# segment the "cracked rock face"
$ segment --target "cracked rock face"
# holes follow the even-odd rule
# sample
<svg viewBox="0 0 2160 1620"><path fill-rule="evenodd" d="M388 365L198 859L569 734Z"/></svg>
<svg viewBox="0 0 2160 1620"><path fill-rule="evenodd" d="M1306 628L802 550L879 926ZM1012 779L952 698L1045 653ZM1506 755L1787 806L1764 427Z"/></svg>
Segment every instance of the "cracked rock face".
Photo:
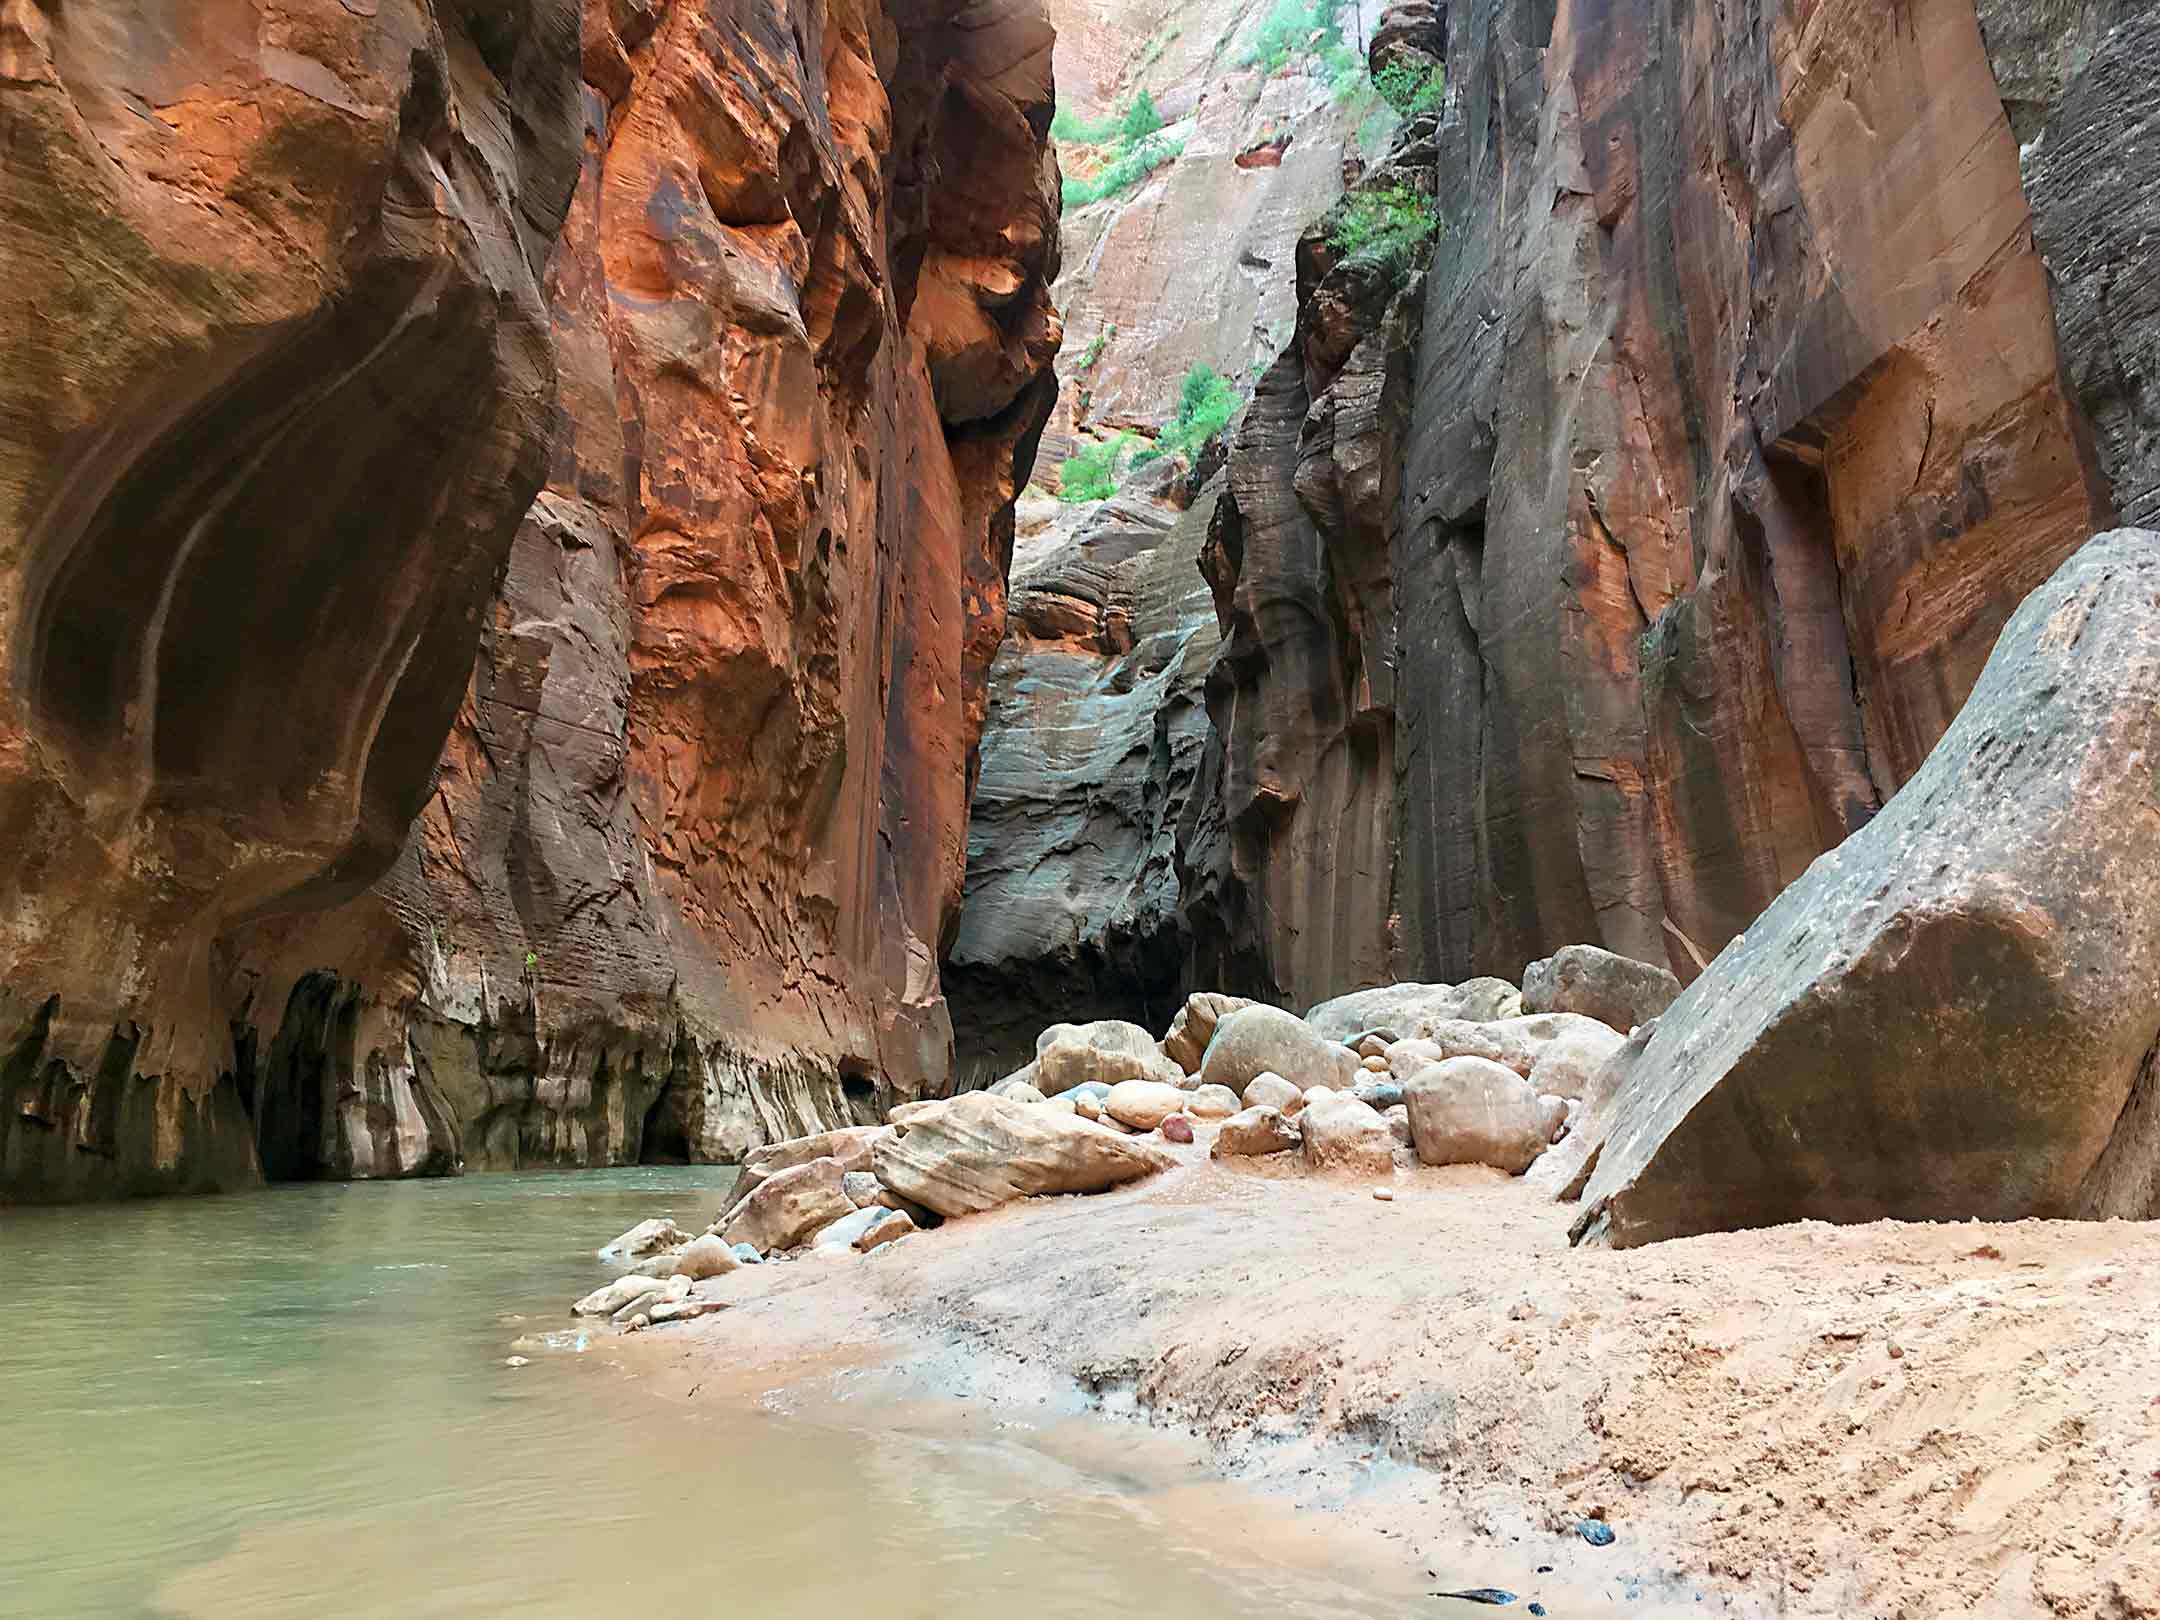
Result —
<svg viewBox="0 0 2160 1620"><path fill-rule="evenodd" d="M235 1185L253 1179L257 1154L218 981L234 936L264 915L337 903L382 875L421 803L472 665L475 637L515 530L545 472L556 368L541 274L577 170L577 17L567 0L226 3L144 9L114 0L13 0L0 14L0 484L0 843L0 1198L55 1198Z"/></svg>
<svg viewBox="0 0 2160 1620"><path fill-rule="evenodd" d="M547 486L523 524L431 797L396 868L361 902L253 943L246 986L276 1075L328 1096L314 1150L331 1174L382 1175L463 1166L737 1160L759 1143L862 1121L950 1083L952 1035L935 964L960 894L968 778L1002 620L1014 501L1050 403L1059 324L1046 290L1057 269L1055 172L1046 159L1051 35L1034 4L714 7L678 1L639 8L588 6L584 31L585 161L547 287L563 364L563 409ZM352 1007L343 1023L313 1018L290 971L327 963Z"/></svg>
<svg viewBox="0 0 2160 1620"><path fill-rule="evenodd" d="M1365 983L1503 974L1561 945L1585 941L1692 976L1818 854L1865 824L1943 735L2015 604L2116 511L2137 511L2152 483L2134 383L2155 333L2142 215L2156 57L2128 6L1917 0L1899 6L1754 0L1681 22L1636 0L1589 15L1526 0L1465 0L1446 9L1448 88L1429 163L1442 224L1417 303L1407 386L1361 416L1358 355L1401 316L1359 315L1333 269L1307 280L1298 341L1266 380L1231 457L1215 578L1232 623L1210 691L1217 818L1193 817L1185 904L1203 977L1226 988L1307 1003ZM1376 531L1343 496L1360 464L1401 472Z"/></svg>

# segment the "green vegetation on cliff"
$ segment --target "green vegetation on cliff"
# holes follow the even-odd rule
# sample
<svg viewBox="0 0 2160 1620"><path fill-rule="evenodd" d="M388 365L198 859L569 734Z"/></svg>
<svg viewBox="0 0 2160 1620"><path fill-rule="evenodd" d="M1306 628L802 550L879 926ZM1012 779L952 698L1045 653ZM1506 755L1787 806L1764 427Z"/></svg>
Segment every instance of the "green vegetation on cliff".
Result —
<svg viewBox="0 0 2160 1620"><path fill-rule="evenodd" d="M1375 269L1399 280L1422 268L1438 228L1438 218L1432 200L1407 186L1395 185L1350 194L1341 201L1329 230L1329 241L1351 263Z"/></svg>
<svg viewBox="0 0 2160 1620"><path fill-rule="evenodd" d="M1144 89L1137 92L1122 110L1092 124L1061 108L1054 116L1051 128L1053 137L1064 144L1104 148L1102 162L1086 175L1067 175L1062 184L1062 203L1067 208L1081 207L1127 190L1181 154L1183 143L1159 136L1163 121L1149 93Z"/></svg>

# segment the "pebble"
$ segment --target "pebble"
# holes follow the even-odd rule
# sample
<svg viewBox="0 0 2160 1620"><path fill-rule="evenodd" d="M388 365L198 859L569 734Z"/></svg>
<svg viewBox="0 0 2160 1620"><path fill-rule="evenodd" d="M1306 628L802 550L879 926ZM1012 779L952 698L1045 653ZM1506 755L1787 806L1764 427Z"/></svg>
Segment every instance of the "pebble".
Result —
<svg viewBox="0 0 2160 1620"><path fill-rule="evenodd" d="M1190 1119L1184 1113L1174 1113L1164 1118L1159 1128L1162 1135L1169 1141L1189 1144L1195 1139Z"/></svg>
<svg viewBox="0 0 2160 1620"><path fill-rule="evenodd" d="M1901 1359L1905 1353L1904 1347L1898 1341L1892 1340L1888 1346L1888 1355L1893 1359Z"/></svg>
<svg viewBox="0 0 2160 1620"><path fill-rule="evenodd" d="M754 1265L763 1263L763 1257L753 1245L747 1242L737 1242L732 1247L732 1251L740 1262L746 1265Z"/></svg>
<svg viewBox="0 0 2160 1620"><path fill-rule="evenodd" d="M529 1358L519 1355L513 1355L505 1358L504 1365L510 1368L519 1368L529 1365Z"/></svg>
<svg viewBox="0 0 2160 1620"><path fill-rule="evenodd" d="M1377 1186L1372 1189L1372 1195L1375 1200L1386 1202L1394 1201L1395 1194L1392 1188Z"/></svg>
<svg viewBox="0 0 2160 1620"><path fill-rule="evenodd" d="M1586 1543L1596 1547L1610 1546L1615 1541L1615 1533L1609 1525L1598 1519L1585 1519L1576 1526L1577 1532Z"/></svg>

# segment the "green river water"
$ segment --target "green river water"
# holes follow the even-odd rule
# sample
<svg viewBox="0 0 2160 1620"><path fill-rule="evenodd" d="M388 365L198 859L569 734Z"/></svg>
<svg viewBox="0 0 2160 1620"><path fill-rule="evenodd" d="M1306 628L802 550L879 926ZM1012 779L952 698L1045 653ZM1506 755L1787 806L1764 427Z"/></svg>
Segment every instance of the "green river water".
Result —
<svg viewBox="0 0 2160 1620"><path fill-rule="evenodd" d="M676 1620L1019 1620L1023 1617L1267 1615L1355 1620L1393 1607L1309 1566L1276 1563L1182 1510L1187 1486L1074 1460L1028 1435L939 1431L864 1401L728 1397L666 1404L579 1342L565 1302L607 1276L591 1251L639 1218L663 1212L702 1226L731 1172L703 1167L276 1188L249 1195L48 1210L0 1208L0 1615L56 1620L287 1620L604 1620L655 1613ZM519 1369L504 1364L520 1335L555 1335ZM1092 1456L1116 1456L1124 1429L1106 1424Z"/></svg>

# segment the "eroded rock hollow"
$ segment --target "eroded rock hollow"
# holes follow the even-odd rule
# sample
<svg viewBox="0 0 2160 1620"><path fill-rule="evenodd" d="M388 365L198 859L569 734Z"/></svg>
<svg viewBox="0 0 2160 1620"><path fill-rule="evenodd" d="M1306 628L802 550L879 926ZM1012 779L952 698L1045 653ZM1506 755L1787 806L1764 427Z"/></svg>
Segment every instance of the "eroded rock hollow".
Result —
<svg viewBox="0 0 2160 1620"><path fill-rule="evenodd" d="M11 672L0 789L12 849L0 960L8 1033L0 1112L4 1195L49 1197L227 1184L252 1178L727 1156L948 1084L952 1043L936 963L959 896L969 771L1002 622L1012 500L1050 406L1057 248L1048 24L1032 5L501 4L189 8L164 30L119 28L119 6L7 9L0 100L10 156L0 188L0 275L22 290L0 328L0 634Z"/></svg>

